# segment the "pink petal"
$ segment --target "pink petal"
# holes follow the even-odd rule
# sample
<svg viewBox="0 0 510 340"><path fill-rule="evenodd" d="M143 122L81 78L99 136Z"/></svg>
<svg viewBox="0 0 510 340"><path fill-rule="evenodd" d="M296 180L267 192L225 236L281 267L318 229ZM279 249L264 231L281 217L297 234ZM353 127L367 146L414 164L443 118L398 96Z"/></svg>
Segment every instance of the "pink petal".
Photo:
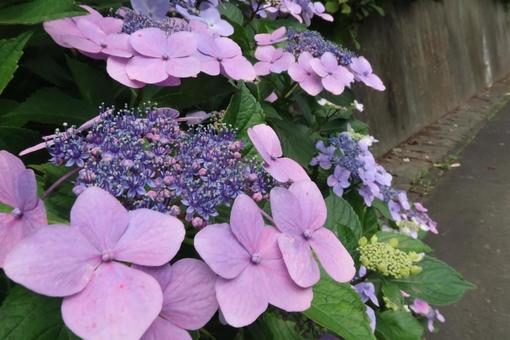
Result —
<svg viewBox="0 0 510 340"><path fill-rule="evenodd" d="M297 82L301 82L309 78L306 70L298 63L294 63L289 66L289 67L288 71L289 75L293 80Z"/></svg>
<svg viewBox="0 0 510 340"><path fill-rule="evenodd" d="M129 212L129 224L126 230L118 242L114 249L114 256L116 260L150 266L160 266L170 261L177 253L185 236L185 230L183 224L175 217L151 210L147 209L139 209Z"/></svg>
<svg viewBox="0 0 510 340"><path fill-rule="evenodd" d="M286 183L290 181L295 182L299 181L310 180L309 176L307 175L305 170L295 161L289 158L283 157L269 164L269 167L266 167L266 169L272 176L273 178L282 183Z"/></svg>
<svg viewBox="0 0 510 340"><path fill-rule="evenodd" d="M197 41L196 34L191 32L176 32L168 36L166 47L166 51L167 55L171 58L178 58L187 57L193 54L197 51Z"/></svg>
<svg viewBox="0 0 510 340"><path fill-rule="evenodd" d="M168 59L166 67L166 71L169 75L180 78L193 77L197 76L201 69L200 61L193 56L188 57L178 58L172 59Z"/></svg>
<svg viewBox="0 0 510 340"><path fill-rule="evenodd" d="M100 251L110 251L114 249L117 243L128 227L129 218L126 210L119 201L106 191L96 187L90 187L78 196L71 210L71 225L78 227L85 237Z"/></svg>
<svg viewBox="0 0 510 340"><path fill-rule="evenodd" d="M231 230L239 242L243 245L246 250L252 254L257 252L259 244L260 234L264 225L264 222L259 208L251 198L244 194L240 194L235 200L231 212L230 222Z"/></svg>
<svg viewBox="0 0 510 340"><path fill-rule="evenodd" d="M277 229L273 227L266 226L261 229L258 251L261 257L262 261L269 260L282 259L282 255L278 247L277 239L280 233Z"/></svg>
<svg viewBox="0 0 510 340"><path fill-rule="evenodd" d="M15 193L16 199L16 203L15 208L17 208L24 212L28 211L34 208L38 204L39 200L37 196L37 185L35 175L33 171L29 169L24 169L16 178L15 185L16 183L16 189Z"/></svg>
<svg viewBox="0 0 510 340"><path fill-rule="evenodd" d="M19 158L8 152L4 150L0 150L0 202L8 205L14 208L17 206L17 182L16 180L19 175L25 171L25 167L23 163Z"/></svg>
<svg viewBox="0 0 510 340"><path fill-rule="evenodd" d="M220 64L215 58L199 53L195 56L199 59L201 67L201 71L209 75L215 76L220 74Z"/></svg>
<svg viewBox="0 0 510 340"><path fill-rule="evenodd" d="M108 57L107 62L107 73L114 79L122 84L132 88L141 88L146 85L143 83L129 78L126 72L126 67L130 59L121 58L115 57Z"/></svg>
<svg viewBox="0 0 510 340"><path fill-rule="evenodd" d="M123 20L111 17L103 17L99 23L99 25L103 31L107 34L121 33L123 25Z"/></svg>
<svg viewBox="0 0 510 340"><path fill-rule="evenodd" d="M349 67L356 73L361 75L362 74L368 74L373 73L372 68L370 64L367 59L361 56L359 57L352 58L352 61L350 65L349 63Z"/></svg>
<svg viewBox="0 0 510 340"><path fill-rule="evenodd" d="M169 87L178 86L181 84L181 80L178 78L172 76L168 76L168 78L161 82L156 83L155 85L165 87Z"/></svg>
<svg viewBox="0 0 510 340"><path fill-rule="evenodd" d="M294 56L291 54L286 52L278 59L273 63L271 70L274 73L280 73L289 69L290 65L295 62Z"/></svg>
<svg viewBox="0 0 510 340"><path fill-rule="evenodd" d="M126 67L126 71L127 75L130 79L149 84L153 84L161 82L165 80L168 76L166 69L167 62L162 59L153 58L149 58L142 56L135 56L131 58Z"/></svg>
<svg viewBox="0 0 510 340"><path fill-rule="evenodd" d="M83 35L77 27L75 21L70 18L61 19L49 21L43 23L44 30L51 36L56 43L63 47L70 48L70 46L63 39L64 35L68 35L83 36Z"/></svg>
<svg viewBox="0 0 510 340"><path fill-rule="evenodd" d="M147 28L145 29L139 30L130 35L130 39L129 40L131 45L137 52L141 54L149 57L160 58L166 54L167 38L166 34L161 30L157 28Z"/></svg>
<svg viewBox="0 0 510 340"><path fill-rule="evenodd" d="M197 48L199 52L205 55L213 57L216 61L216 58L219 53L214 37L204 34L199 34L197 37Z"/></svg>
<svg viewBox="0 0 510 340"><path fill-rule="evenodd" d="M164 290L164 305L161 316L181 328L189 330L195 330L204 327L216 312L218 308L218 304L216 298L215 285L217 277L205 263L199 260L193 259L181 259L171 266L172 275L172 279L169 284Z"/></svg>
<svg viewBox="0 0 510 340"><path fill-rule="evenodd" d="M282 156L282 150L281 146L280 141L276 133L272 128L265 124L260 124L248 129L247 133L251 141L265 162L269 163L273 161L273 158L278 158Z"/></svg>
<svg viewBox="0 0 510 340"><path fill-rule="evenodd" d="M297 198L287 189L280 187L274 187L270 193L270 199L272 216L276 227L282 232L295 235L301 235L307 228L307 226L303 225L301 216L302 212Z"/></svg>
<svg viewBox="0 0 510 340"><path fill-rule="evenodd" d="M325 77L328 75L328 71L324 65L322 63L320 59L316 58L312 59L309 62L312 69L317 75L321 77Z"/></svg>
<svg viewBox="0 0 510 340"><path fill-rule="evenodd" d="M94 274L90 282L84 290L79 293L64 299L62 306L62 316L66 325L78 336L87 339L107 340L112 339L139 339L157 317L162 307L163 299L161 288L155 279L140 271L115 262L101 264Z"/></svg>
<svg viewBox="0 0 510 340"><path fill-rule="evenodd" d="M281 260L263 261L260 266L264 273L261 277L269 303L288 312L297 312L306 310L311 306L311 302L313 298L313 293L311 288L303 288L298 286L291 278L283 261Z"/></svg>
<svg viewBox="0 0 510 340"><path fill-rule="evenodd" d="M375 89L376 90L380 91L384 91L385 89L385 87L381 79L376 75L372 73L365 77L360 77L361 81L365 83L366 85Z"/></svg>
<svg viewBox="0 0 510 340"><path fill-rule="evenodd" d="M289 189L289 190L297 199L299 203L299 208L301 212L301 224L308 229L315 230L323 226L327 217L327 210L325 202L319 189L315 183L311 181L302 181L292 184Z"/></svg>
<svg viewBox="0 0 510 340"><path fill-rule="evenodd" d="M320 279L320 270L314 258L308 242L301 236L294 236L285 234L281 234L278 238L278 244L283 256L284 262L290 276L295 283L301 287L310 287L317 283Z"/></svg>
<svg viewBox="0 0 510 340"><path fill-rule="evenodd" d="M349 253L342 244L333 232L325 228L320 228L314 232L309 242L312 248L315 252L326 272L335 280L339 282L349 282L354 276L356 271L355 269L353 260Z"/></svg>
<svg viewBox="0 0 510 340"><path fill-rule="evenodd" d="M320 61L325 68L330 71L334 71L338 66L338 62L336 56L330 52L326 52L320 57Z"/></svg>
<svg viewBox="0 0 510 340"><path fill-rule="evenodd" d="M67 35L62 37L63 41L63 42L73 48L75 48L83 52L91 53L92 54L96 54L100 52L101 51L101 47L97 44L93 42L86 38L79 37L77 36Z"/></svg>
<svg viewBox="0 0 510 340"><path fill-rule="evenodd" d="M242 327L252 323L268 308L268 301L264 287L261 283L261 277L260 268L256 265L249 265L237 278L229 280L218 278L216 285L216 294L221 311L227 323L235 327Z"/></svg>
<svg viewBox="0 0 510 340"><path fill-rule="evenodd" d="M261 47L257 47L255 51L255 58L260 61L272 62L273 58L273 54L275 53L276 49L272 46L265 46Z"/></svg>
<svg viewBox="0 0 510 340"><path fill-rule="evenodd" d="M253 66L244 56L239 56L232 59L223 60L221 64L225 74L231 78L235 80L239 80L252 81L256 78L256 74L255 70Z"/></svg>
<svg viewBox="0 0 510 340"><path fill-rule="evenodd" d="M26 238L21 242L7 255L4 265L4 269L8 277L14 281L40 294L51 296L68 296L80 292L90 281L95 269L100 263L100 254L83 236L77 228L61 225L53 225L42 228L34 234Z"/></svg>
<svg viewBox="0 0 510 340"><path fill-rule="evenodd" d="M112 56L127 58L131 57L133 55L133 51L129 43L129 34L121 33L123 34L114 34L106 36L103 41L108 46L102 49L102 53Z"/></svg>
<svg viewBox="0 0 510 340"><path fill-rule="evenodd" d="M106 36L105 32L97 25L94 23L90 21L86 20L77 20L77 26L78 28L84 36L86 38L96 44L100 44L102 41Z"/></svg>
<svg viewBox="0 0 510 340"><path fill-rule="evenodd" d="M43 203L40 199L36 206L32 209L25 212L21 218L17 218L13 215L9 213L0 213L0 268L2 268L7 255L22 239L33 233L40 228L47 225L46 211Z"/></svg>
<svg viewBox="0 0 510 340"><path fill-rule="evenodd" d="M156 319L142 337L141 340L193 340L189 333L185 330L162 318L158 316Z"/></svg>
<svg viewBox="0 0 510 340"><path fill-rule="evenodd" d="M215 273L225 278L230 279L237 277L250 262L250 256L248 253L237 240L227 224L214 224L206 227L197 233L194 240L195 248L199 254Z"/></svg>
<svg viewBox="0 0 510 340"><path fill-rule="evenodd" d="M267 75L271 73L271 64L267 62L257 62L254 66L255 71L258 76L262 76Z"/></svg>
<svg viewBox="0 0 510 340"><path fill-rule="evenodd" d="M322 79L322 84L325 89L335 95L339 95L343 92L345 88L345 84L332 75L329 75L323 78Z"/></svg>
<svg viewBox="0 0 510 340"><path fill-rule="evenodd" d="M321 92L323 88L320 79L314 76L310 76L305 79L299 83L301 88L311 96L315 96Z"/></svg>
<svg viewBox="0 0 510 340"><path fill-rule="evenodd" d="M243 54L242 53L241 49L237 43L236 43L232 40L228 38L221 37L215 39L216 49L217 47L218 52L216 52L216 55L222 59L229 59L239 57Z"/></svg>

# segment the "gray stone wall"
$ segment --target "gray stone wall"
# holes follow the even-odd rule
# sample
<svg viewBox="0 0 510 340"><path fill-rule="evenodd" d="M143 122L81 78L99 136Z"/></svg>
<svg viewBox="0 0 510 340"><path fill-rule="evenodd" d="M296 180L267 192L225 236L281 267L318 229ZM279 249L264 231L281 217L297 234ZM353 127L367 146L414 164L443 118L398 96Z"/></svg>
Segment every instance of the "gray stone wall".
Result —
<svg viewBox="0 0 510 340"><path fill-rule="evenodd" d="M361 118L369 123L373 135L380 140L375 153L381 155L448 112L456 108L469 98L510 73L510 13L505 12L500 0L423 0L392 1L387 7L386 17L372 17L360 29L361 54L370 60L376 73L381 76L387 88L386 92L380 93L358 85L355 90L365 106L365 110Z"/></svg>

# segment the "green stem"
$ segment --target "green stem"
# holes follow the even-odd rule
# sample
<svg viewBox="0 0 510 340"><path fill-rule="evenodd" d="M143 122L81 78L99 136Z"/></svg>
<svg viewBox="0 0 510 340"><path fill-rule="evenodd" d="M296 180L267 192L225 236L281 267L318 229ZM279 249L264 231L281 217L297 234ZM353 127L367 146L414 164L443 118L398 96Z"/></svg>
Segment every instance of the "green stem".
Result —
<svg viewBox="0 0 510 340"><path fill-rule="evenodd" d="M293 92L297 87L298 85L297 81L291 88L284 96L284 99L288 98Z"/></svg>

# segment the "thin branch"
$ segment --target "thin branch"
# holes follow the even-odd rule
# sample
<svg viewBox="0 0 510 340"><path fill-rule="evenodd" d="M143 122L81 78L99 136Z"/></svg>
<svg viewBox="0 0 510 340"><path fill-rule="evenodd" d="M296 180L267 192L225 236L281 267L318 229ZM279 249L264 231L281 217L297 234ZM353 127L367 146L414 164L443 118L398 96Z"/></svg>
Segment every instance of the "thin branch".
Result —
<svg viewBox="0 0 510 340"><path fill-rule="evenodd" d="M71 171L67 173L61 177L55 182L43 193L42 198L43 199L44 199L55 189L61 184L71 177L72 176L79 172L80 168L76 168Z"/></svg>

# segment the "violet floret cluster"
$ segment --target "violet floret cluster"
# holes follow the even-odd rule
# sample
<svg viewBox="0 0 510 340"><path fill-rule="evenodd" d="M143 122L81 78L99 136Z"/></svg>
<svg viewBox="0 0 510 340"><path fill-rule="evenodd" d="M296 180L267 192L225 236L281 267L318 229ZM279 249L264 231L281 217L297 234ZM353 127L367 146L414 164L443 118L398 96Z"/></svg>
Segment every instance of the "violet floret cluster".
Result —
<svg viewBox="0 0 510 340"><path fill-rule="evenodd" d="M280 73L287 71L289 75L304 91L313 96L318 95L321 91L325 90L335 95L340 95L345 89L350 87L355 81L362 82L366 85L379 91L383 91L385 87L380 78L374 74L370 64L363 56L358 56L346 49L334 43L323 38L320 33L313 31L297 31L281 27L270 33L265 33L254 35L258 46L255 52L255 56L258 61L255 65L257 75L262 76L271 73Z"/></svg>
<svg viewBox="0 0 510 340"><path fill-rule="evenodd" d="M374 141L372 137L358 135L350 131L341 133L336 136L330 137L327 142L319 141L315 144L319 154L313 158L310 164L327 170L333 169L333 173L327 178L327 183L336 195L340 197L344 194L344 190L357 185L357 191L363 198L366 205L371 206L375 198L387 204L392 218L397 224L402 232L416 238L419 230L430 231L437 234L437 223L428 216L427 209L419 203L410 203L406 192L392 187L392 176L380 165L376 161L369 148Z"/></svg>
<svg viewBox="0 0 510 340"><path fill-rule="evenodd" d="M210 218L218 215L217 208L222 205L229 205L238 194L244 191L258 201L267 196L272 183L260 163L242 157L241 152L243 146L242 142L236 140L236 131L224 126L201 126L184 131L176 120L177 110L148 107L141 110L120 109L103 109L99 119L87 133L79 133L74 129L58 132L48 148L53 163L70 167L78 167L80 171L73 191L78 194L88 187L97 186L119 198L130 208L147 208L176 215L181 214L181 207L185 207L185 218L197 226L202 226Z"/></svg>

